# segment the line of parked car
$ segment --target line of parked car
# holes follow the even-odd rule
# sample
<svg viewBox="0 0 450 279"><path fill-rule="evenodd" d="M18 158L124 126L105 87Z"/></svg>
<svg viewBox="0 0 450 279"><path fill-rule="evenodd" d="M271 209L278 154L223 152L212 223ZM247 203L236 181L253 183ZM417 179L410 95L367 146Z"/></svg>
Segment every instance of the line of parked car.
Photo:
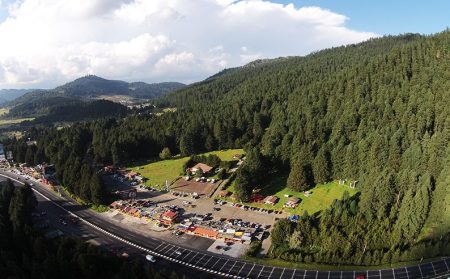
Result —
<svg viewBox="0 0 450 279"><path fill-rule="evenodd" d="M250 211L260 212L270 214L282 214L283 212L279 210L276 210L261 208L250 206L245 205L237 203L228 202L223 200L215 199L214 200L214 204L219 205L221 206L226 204L232 207L234 207L242 209L247 211L251 210ZM219 210L215 209L213 210L217 210L217 211Z"/></svg>

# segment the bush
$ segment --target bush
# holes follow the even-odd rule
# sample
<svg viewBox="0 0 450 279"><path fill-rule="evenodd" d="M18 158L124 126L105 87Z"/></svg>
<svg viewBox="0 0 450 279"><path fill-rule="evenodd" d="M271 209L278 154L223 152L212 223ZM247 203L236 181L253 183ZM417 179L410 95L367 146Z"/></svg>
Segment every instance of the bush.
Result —
<svg viewBox="0 0 450 279"><path fill-rule="evenodd" d="M262 246L262 241L258 240L256 241L254 241L250 244L248 249L245 254L247 256L252 256L252 257L256 256L256 255L261 248Z"/></svg>
<svg viewBox="0 0 450 279"><path fill-rule="evenodd" d="M172 155L170 149L167 147L165 147L159 154L160 159L164 160L169 159L173 156Z"/></svg>

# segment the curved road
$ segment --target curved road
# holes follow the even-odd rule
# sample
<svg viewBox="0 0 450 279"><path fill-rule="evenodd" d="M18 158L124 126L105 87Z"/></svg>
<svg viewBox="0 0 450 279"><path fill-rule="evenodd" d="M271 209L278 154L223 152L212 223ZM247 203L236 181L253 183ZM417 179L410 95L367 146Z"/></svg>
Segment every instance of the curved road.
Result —
<svg viewBox="0 0 450 279"><path fill-rule="evenodd" d="M450 258L445 258L429 263L425 263L414 266L391 269L356 271L326 271L294 269L261 265L234 258L193 249L187 249L169 243L156 238L146 237L109 222L102 218L96 213L66 197L60 197L41 184L33 181L33 189L46 198L50 202L61 209L79 217L83 222L108 237L122 242L133 248L153 254L162 261L164 266L168 266L177 269L181 268L192 274L193 270L197 270L196 277L204 277L198 275L205 274L206 278L228 277L237 278L267 279L269 278L292 279L352 279L362 275L367 279L404 279L427 278L445 278L445 274L450 274ZM0 174L22 183L16 180L17 174L1 170ZM181 255L174 252L181 251Z"/></svg>

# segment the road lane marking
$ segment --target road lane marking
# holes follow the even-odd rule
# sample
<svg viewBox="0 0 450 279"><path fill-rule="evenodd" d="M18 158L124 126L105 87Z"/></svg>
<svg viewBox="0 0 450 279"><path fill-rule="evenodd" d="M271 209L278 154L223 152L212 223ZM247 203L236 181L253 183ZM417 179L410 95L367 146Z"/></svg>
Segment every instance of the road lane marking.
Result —
<svg viewBox="0 0 450 279"><path fill-rule="evenodd" d="M445 259L443 260L448 271L449 270L450 270Z"/></svg>
<svg viewBox="0 0 450 279"><path fill-rule="evenodd" d="M199 254L199 252L195 252L197 253L186 263L191 263L192 260L196 258L195 257Z"/></svg>
<svg viewBox="0 0 450 279"><path fill-rule="evenodd" d="M207 254L202 254L204 255L194 264L197 265L206 255Z"/></svg>
<svg viewBox="0 0 450 279"><path fill-rule="evenodd" d="M409 279L409 276L407 268L405 266L406 276L407 274L407 279Z"/></svg>
<svg viewBox="0 0 450 279"><path fill-rule="evenodd" d="M244 263L244 264L240 269L237 275L239 276L240 272L241 272L245 265L247 265L247 263Z"/></svg>
<svg viewBox="0 0 450 279"><path fill-rule="evenodd" d="M436 271L434 267L433 262L431 262L431 264L434 274L437 275ZM395 279L395 278L394 277L394 279Z"/></svg>
<svg viewBox="0 0 450 279"><path fill-rule="evenodd" d="M255 266L255 265L254 263L251 269L247 275L246 277L250 277L249 276L254 268Z"/></svg>
<svg viewBox="0 0 450 279"><path fill-rule="evenodd" d="M280 279L281 279L285 271L285 269L284 267L280 276Z"/></svg>
<svg viewBox="0 0 450 279"><path fill-rule="evenodd" d="M262 266L262 268L259 273L257 277L255 278L259 278L261 274L264 269L264 266Z"/></svg>
<svg viewBox="0 0 450 279"><path fill-rule="evenodd" d="M394 279L396 279L394 270L392 267L392 271ZM381 270L380 272L380 279L381 277Z"/></svg>
<svg viewBox="0 0 450 279"><path fill-rule="evenodd" d="M274 271L275 267L273 267L273 268L270 274L269 275L269 279L272 275L273 271Z"/></svg>
<svg viewBox="0 0 450 279"><path fill-rule="evenodd" d="M421 269L420 265L418 265L420 274L421 274L421 278L423 278L422 270Z"/></svg>
<svg viewBox="0 0 450 279"><path fill-rule="evenodd" d="M223 264L225 265L221 265L223 266L219 269L219 273L223 268L224 266L225 268L225 266L228 262L230 260L227 259L225 263Z"/></svg>
<svg viewBox="0 0 450 279"><path fill-rule="evenodd" d="M207 262L203 265L203 268L204 266L205 268L208 263L213 257L210 257Z"/></svg>
<svg viewBox="0 0 450 279"><path fill-rule="evenodd" d="M234 261L234 263L232 267L231 267L229 272L230 274L236 264L237 262L238 261Z"/></svg>
<svg viewBox="0 0 450 279"><path fill-rule="evenodd" d="M172 245L169 244L167 245L160 250L160 253L164 253L164 254L169 251L173 248Z"/></svg>
<svg viewBox="0 0 450 279"><path fill-rule="evenodd" d="M291 279L293 279L295 275L296 269L294 269L294 271L291 277ZM305 270L305 272L306 272L306 271Z"/></svg>
<svg viewBox="0 0 450 279"><path fill-rule="evenodd" d="M192 251L189 252L189 253L184 256L181 260L183 261L188 255L192 253Z"/></svg>
<svg viewBox="0 0 450 279"><path fill-rule="evenodd" d="M221 259L222 258L218 258L218 259L211 268L212 269Z"/></svg>
<svg viewBox="0 0 450 279"><path fill-rule="evenodd" d="M167 244L163 242L164 243L159 244L156 248L153 249L155 250L159 249L162 245Z"/></svg>

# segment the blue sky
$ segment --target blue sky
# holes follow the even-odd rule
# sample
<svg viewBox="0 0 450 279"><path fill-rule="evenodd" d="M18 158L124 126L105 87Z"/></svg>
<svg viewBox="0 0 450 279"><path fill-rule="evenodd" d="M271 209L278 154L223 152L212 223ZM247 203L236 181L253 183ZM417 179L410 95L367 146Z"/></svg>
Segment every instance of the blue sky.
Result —
<svg viewBox="0 0 450 279"><path fill-rule="evenodd" d="M346 26L356 30L373 32L382 35L387 34L416 33L429 34L439 32L450 26L450 1L446 0L435 0L431 1L417 0L376 0L372 1L364 0L274 0L274 2L285 4L293 3L296 7L309 6L318 6L346 16L349 18ZM0 0L1 5L0 12L0 22L4 20L7 15L6 5L15 1L13 0Z"/></svg>
<svg viewBox="0 0 450 279"><path fill-rule="evenodd" d="M415 33L430 34L445 30L450 24L450 0L421 1L415 0L258 0L239 1L235 0L6 0L0 0L0 88L51 88L87 74L95 74L106 78L130 81L160 82L165 81L196 82L227 68L244 65L257 59L304 55L327 48L357 43L387 34ZM8 6L14 3L14 18L7 22Z"/></svg>
<svg viewBox="0 0 450 279"><path fill-rule="evenodd" d="M363 31L368 31L383 35L385 34L416 33L429 34L442 31L450 26L450 1L446 0L434 0L430 1L420 0L375 0L371 1L367 0L277 0L275 1L283 4L294 3L295 7L310 6L318 6L347 16L349 19L345 26L353 29Z"/></svg>

